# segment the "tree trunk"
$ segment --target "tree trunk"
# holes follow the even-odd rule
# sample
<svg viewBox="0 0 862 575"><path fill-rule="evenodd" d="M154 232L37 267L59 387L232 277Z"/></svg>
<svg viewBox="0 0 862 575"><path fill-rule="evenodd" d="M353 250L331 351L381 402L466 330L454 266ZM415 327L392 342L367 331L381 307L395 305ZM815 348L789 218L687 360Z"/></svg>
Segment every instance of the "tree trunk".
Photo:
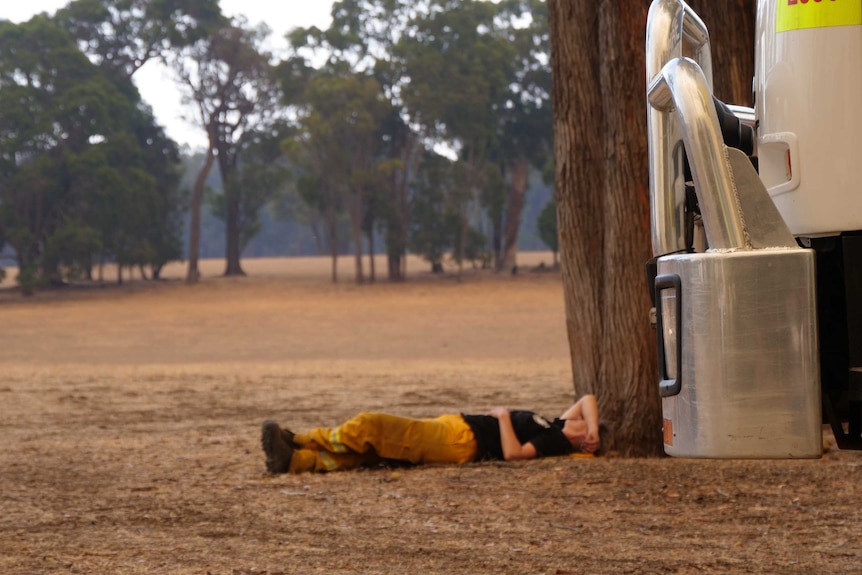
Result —
<svg viewBox="0 0 862 575"><path fill-rule="evenodd" d="M493 256L493 263L495 272L504 269L503 260L503 228L502 217L490 217L492 231L491 232L491 248Z"/></svg>
<svg viewBox="0 0 862 575"><path fill-rule="evenodd" d="M209 148L207 154L204 164L200 170L195 182L192 195L190 209L190 221L189 260L186 279L186 283L191 284L198 282L200 278L200 274L198 264L200 248L200 237L201 207L206 180L214 161L214 154L212 148Z"/></svg>
<svg viewBox="0 0 862 575"><path fill-rule="evenodd" d="M511 171L511 181L507 206L502 258L498 271L506 271L515 272L517 264L517 249L521 217L524 205L528 179L529 165L526 160L521 159L514 162Z"/></svg>
<svg viewBox="0 0 862 575"><path fill-rule="evenodd" d="M387 270L389 282L401 282L405 280L405 272L410 212L409 191L406 184L409 176L405 175L397 179L398 184L393 184L396 208L396 213L388 219L387 226L386 245L388 260Z"/></svg>
<svg viewBox="0 0 862 575"><path fill-rule="evenodd" d="M645 94L643 52L647 2L632 0L549 0L554 90L555 143L558 214L568 330L576 393L595 391L605 417L617 427L616 446L623 454L646 455L661 452L660 405L657 394L654 334L647 326L646 313L650 306L644 281L643 264L649 257L648 176L646 162ZM709 29L713 48L715 96L729 103L750 105L753 62L754 0L724 2L690 1ZM595 137L578 138L585 133Z"/></svg>
<svg viewBox="0 0 862 575"><path fill-rule="evenodd" d="M406 278L406 260L411 204L410 199L412 182L416 174L421 157L421 139L417 133L404 124L398 140L401 144L397 149L396 157L403 163L399 169L394 170L390 178L391 201L396 208L395 213L388 221L387 228L388 280L392 282L403 282Z"/></svg>
<svg viewBox="0 0 862 575"><path fill-rule="evenodd" d="M331 279L332 283L337 283L338 279L337 270L338 253L337 220L337 216L335 213L334 208L328 207L326 211L326 225L329 238L329 246L331 257Z"/></svg>
<svg viewBox="0 0 862 575"><path fill-rule="evenodd" d="M368 243L369 249L368 251L369 255L369 279L370 283L376 283L375 253L373 224L367 232Z"/></svg>
<svg viewBox="0 0 862 575"><path fill-rule="evenodd" d="M402 274L402 267L403 257L399 254L387 253L387 277L390 282L401 282L405 279Z"/></svg>
<svg viewBox="0 0 862 575"><path fill-rule="evenodd" d="M246 275L241 266L240 257L241 259L240 238L240 206L239 195L236 190L228 192L228 186L225 184L226 201L227 205L226 214L226 265L225 276L242 276ZM223 181L226 182L228 178L223 177Z"/></svg>
<svg viewBox="0 0 862 575"><path fill-rule="evenodd" d="M658 394L655 337L648 320L650 305L643 264L651 257L650 246L644 64L645 25L648 3L640 0L548 0L552 54L556 187L567 326L576 395L596 393L604 418L615 428L615 447L622 455L657 455L662 452L661 407Z"/></svg>
<svg viewBox="0 0 862 575"><path fill-rule="evenodd" d="M362 258L362 241L363 235L362 226L361 205L362 203L360 194L354 194L349 211L354 249L355 267L355 283L360 284L364 283L364 278Z"/></svg>
<svg viewBox="0 0 862 575"><path fill-rule="evenodd" d="M389 282L401 282L405 280L405 274L409 221L409 201L405 194L399 193L396 201L398 213L388 219L386 235L386 246L388 263L387 268L387 277Z"/></svg>
<svg viewBox="0 0 862 575"><path fill-rule="evenodd" d="M464 212L466 211L466 207L462 206L460 215L459 216L459 239L457 249L458 276L459 282L463 277L463 269L465 254L466 250L465 250L467 238L468 225L467 216Z"/></svg>

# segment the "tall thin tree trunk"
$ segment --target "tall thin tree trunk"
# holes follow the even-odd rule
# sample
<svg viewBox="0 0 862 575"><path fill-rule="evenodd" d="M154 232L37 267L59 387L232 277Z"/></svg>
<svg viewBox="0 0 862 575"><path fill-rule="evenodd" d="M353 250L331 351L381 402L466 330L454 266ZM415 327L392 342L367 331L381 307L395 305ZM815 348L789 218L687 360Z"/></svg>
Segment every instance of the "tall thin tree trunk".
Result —
<svg viewBox="0 0 862 575"><path fill-rule="evenodd" d="M501 263L497 271L515 271L517 264L517 251L521 217L525 201L529 170L529 165L526 160L521 159L514 162L511 171L511 180L507 205L505 227L505 235L503 245Z"/></svg>
<svg viewBox="0 0 862 575"><path fill-rule="evenodd" d="M364 279L362 257L362 237L363 239L361 208L361 195L355 194L351 201L350 215L352 235L354 251L355 277L355 283L360 284L364 283Z"/></svg>
<svg viewBox="0 0 862 575"><path fill-rule="evenodd" d="M397 208L396 214L389 220L386 239L388 259L388 281L393 282L400 282L406 280L406 259L411 206L410 197L410 187L417 170L421 155L422 146L419 145L421 140L418 134L405 125L403 129L402 135L399 139L402 143L397 156L403 164L399 169L393 171L391 178L392 201Z"/></svg>
<svg viewBox="0 0 862 575"><path fill-rule="evenodd" d="M403 281L403 276L401 275L402 261L403 257L399 254L387 253L387 277L390 282L398 282Z"/></svg>
<svg viewBox="0 0 862 575"><path fill-rule="evenodd" d="M458 274L458 278L460 281L463 277L463 271L466 248L468 225L467 215L465 214L466 208L462 206L460 215L459 226L459 240L457 250Z"/></svg>
<svg viewBox="0 0 862 575"><path fill-rule="evenodd" d="M658 392L654 333L648 324L649 297L642 266L650 257L644 63L645 26L648 3L640 0L548 0L552 58L557 203L568 334L576 395L595 392L604 416L616 429L617 448L625 455L656 455L662 453L661 410Z"/></svg>
<svg viewBox="0 0 862 575"><path fill-rule="evenodd" d="M337 232L337 217L333 208L328 206L326 214L326 220L325 224L327 228L329 239L329 246L331 258L331 277L332 283L337 283L338 279L337 269L338 255L339 250Z"/></svg>
<svg viewBox="0 0 862 575"><path fill-rule="evenodd" d="M337 267L338 257L338 251L337 246L334 242L331 249L331 279L332 283L337 283L338 281Z"/></svg>
<svg viewBox="0 0 862 575"><path fill-rule="evenodd" d="M198 282L200 278L199 264L200 238L201 208L206 181L214 161L214 154L213 149L209 147L205 161L196 178L191 199L190 212L190 225L189 256L186 283L191 284Z"/></svg>
<svg viewBox="0 0 862 575"><path fill-rule="evenodd" d="M499 271L503 269L503 226L502 217L492 217L491 219L491 247L494 260L493 262L494 270Z"/></svg>
<svg viewBox="0 0 862 575"><path fill-rule="evenodd" d="M246 275L241 266L240 215L239 195L236 190L228 192L228 187L225 183L225 191L227 195L226 228L226 265L225 276L242 276ZM226 177L222 179L226 182Z"/></svg>
<svg viewBox="0 0 862 575"><path fill-rule="evenodd" d="M369 279L370 283L375 283L376 279L375 258L374 235L373 224L367 232L369 251L368 249L369 257Z"/></svg>
<svg viewBox="0 0 862 575"><path fill-rule="evenodd" d="M387 251L387 273L388 281L393 282L399 282L404 281L405 277L404 272L406 268L407 238L407 230L408 226L409 210L405 212L403 205L399 210L399 214L389 220L387 231L386 245ZM399 203L406 202L406 200L399 200Z"/></svg>

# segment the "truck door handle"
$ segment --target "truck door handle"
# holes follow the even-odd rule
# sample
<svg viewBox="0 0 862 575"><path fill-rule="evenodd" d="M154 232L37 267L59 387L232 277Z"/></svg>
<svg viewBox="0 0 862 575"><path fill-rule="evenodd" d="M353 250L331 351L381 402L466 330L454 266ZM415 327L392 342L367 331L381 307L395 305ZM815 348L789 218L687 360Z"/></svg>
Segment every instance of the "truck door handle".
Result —
<svg viewBox="0 0 862 575"><path fill-rule="evenodd" d="M664 274L656 277L655 284L656 325L658 353L659 385L660 397L669 397L679 394L681 390L682 360L682 308L681 304L682 298L680 277L675 274ZM661 292L666 289L675 289L675 334L676 368L675 378L670 378L668 373L665 346L665 335Z"/></svg>

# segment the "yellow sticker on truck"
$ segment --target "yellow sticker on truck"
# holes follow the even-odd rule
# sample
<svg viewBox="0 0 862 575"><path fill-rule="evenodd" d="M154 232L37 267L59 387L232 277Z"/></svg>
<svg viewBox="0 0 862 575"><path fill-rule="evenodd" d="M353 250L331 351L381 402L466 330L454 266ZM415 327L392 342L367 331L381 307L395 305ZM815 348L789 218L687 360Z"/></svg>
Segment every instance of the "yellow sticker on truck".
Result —
<svg viewBox="0 0 862 575"><path fill-rule="evenodd" d="M862 25L862 0L777 0L776 32L783 32L804 29L843 26Z"/></svg>

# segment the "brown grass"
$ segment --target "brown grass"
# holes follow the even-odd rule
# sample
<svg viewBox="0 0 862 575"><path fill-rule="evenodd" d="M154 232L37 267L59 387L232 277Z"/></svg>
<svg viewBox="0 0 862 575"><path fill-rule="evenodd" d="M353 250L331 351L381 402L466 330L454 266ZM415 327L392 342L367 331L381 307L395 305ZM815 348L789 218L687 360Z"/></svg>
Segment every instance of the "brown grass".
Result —
<svg viewBox="0 0 862 575"><path fill-rule="evenodd" d="M859 454L832 450L820 461L575 460L569 459L272 477L265 474L259 443L259 421L270 416L296 428L333 424L361 410L385 410L416 417L502 406L534 408L554 416L573 398L559 274L522 273L516 276L469 272L462 281L431 276L417 263L406 285L330 285L326 259L245 261L250 278L217 278L221 263L208 261L205 281L193 288L174 280L156 285L134 281L120 289L70 289L25 300L8 291L0 296L0 433L0 573L163 573L167 574L334 573L845 573L862 571ZM550 255L532 255L529 266Z"/></svg>

